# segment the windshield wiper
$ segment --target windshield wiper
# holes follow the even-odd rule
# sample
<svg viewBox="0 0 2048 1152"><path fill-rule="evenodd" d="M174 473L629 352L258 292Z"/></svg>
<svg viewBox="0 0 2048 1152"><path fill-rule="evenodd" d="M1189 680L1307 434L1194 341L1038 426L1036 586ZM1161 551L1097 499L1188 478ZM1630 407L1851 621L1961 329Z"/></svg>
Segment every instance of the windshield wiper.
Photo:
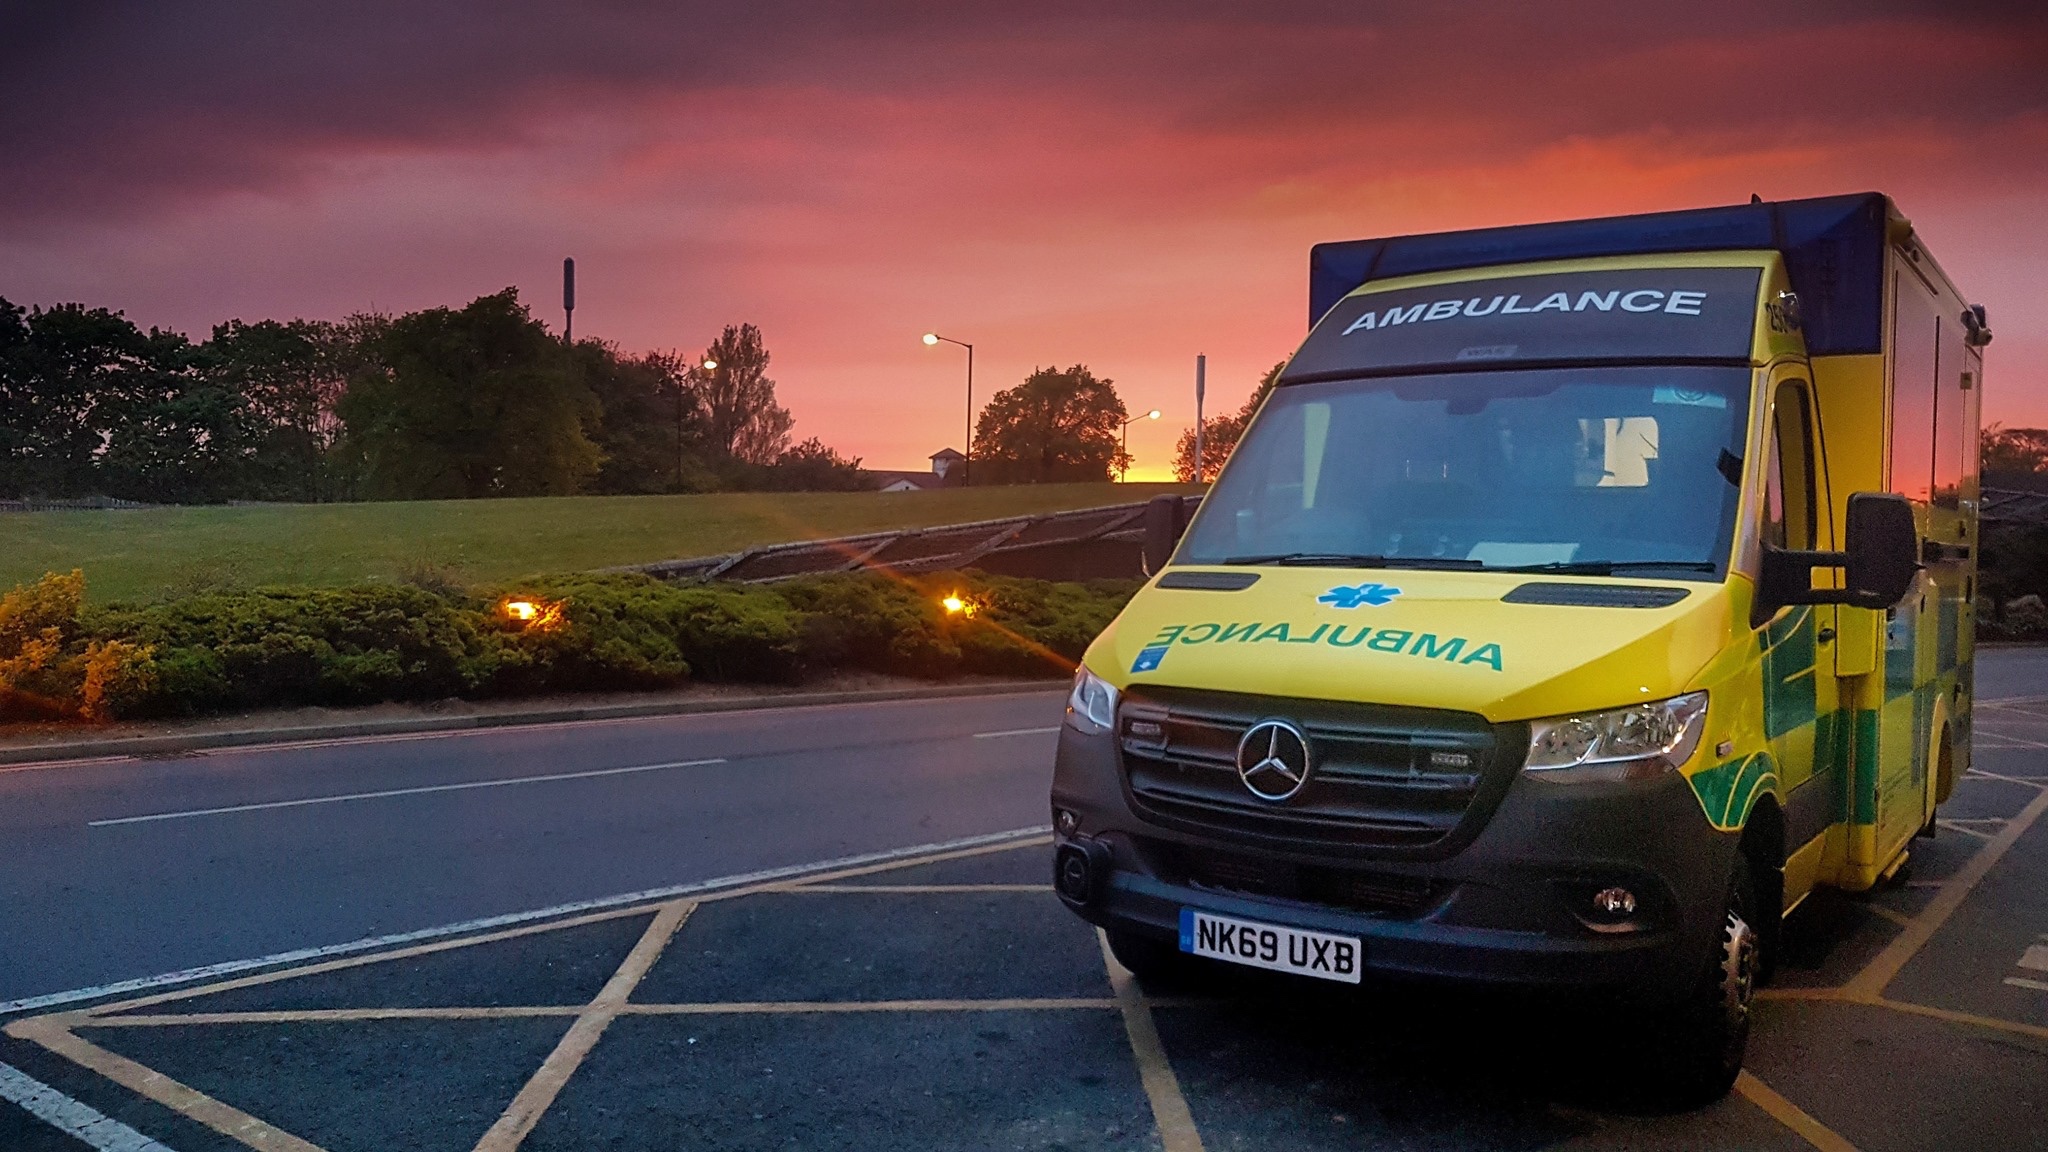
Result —
<svg viewBox="0 0 2048 1152"><path fill-rule="evenodd" d="M1683 571L1712 573L1718 571L1718 565L1711 562L1676 560L1594 561L1554 562L1538 564L1488 567L1488 571L1582 575L1608 575L1625 572Z"/></svg>
<svg viewBox="0 0 2048 1152"><path fill-rule="evenodd" d="M1286 566L1469 570L1481 570L1486 566L1480 561L1448 557L1405 557L1376 554L1361 554L1306 551L1232 556L1219 562L1226 565L1263 565Z"/></svg>

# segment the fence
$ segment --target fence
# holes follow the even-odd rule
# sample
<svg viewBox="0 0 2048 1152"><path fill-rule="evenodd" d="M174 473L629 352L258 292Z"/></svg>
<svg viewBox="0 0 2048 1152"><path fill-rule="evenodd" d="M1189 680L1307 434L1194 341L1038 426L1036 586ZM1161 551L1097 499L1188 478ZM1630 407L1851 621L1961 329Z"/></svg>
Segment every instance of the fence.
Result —
<svg viewBox="0 0 2048 1152"><path fill-rule="evenodd" d="M94 497L45 499L36 498L0 499L0 513L13 512L32 512L76 510L129 509L141 509L158 506L141 502L98 496Z"/></svg>
<svg viewBox="0 0 2048 1152"><path fill-rule="evenodd" d="M1068 580L1140 576L1145 503L1130 504L760 547L724 555L667 561L612 569L641 572L669 581L725 580L766 583L802 575L873 568L909 573L973 567L993 574ZM1192 507L1200 497L1182 497Z"/></svg>
<svg viewBox="0 0 2048 1152"><path fill-rule="evenodd" d="M2014 524L2048 525L2048 493L2010 489L1986 488L1981 491L1980 516L1985 521Z"/></svg>

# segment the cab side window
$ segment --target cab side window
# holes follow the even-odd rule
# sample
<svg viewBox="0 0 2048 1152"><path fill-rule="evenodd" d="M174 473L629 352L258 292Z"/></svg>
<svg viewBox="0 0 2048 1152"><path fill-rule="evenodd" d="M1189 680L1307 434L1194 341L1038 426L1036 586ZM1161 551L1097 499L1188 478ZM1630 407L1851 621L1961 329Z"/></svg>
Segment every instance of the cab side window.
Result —
<svg viewBox="0 0 2048 1152"><path fill-rule="evenodd" d="M1773 402L1768 461L1765 478L1765 499L1759 534L1765 544L1779 549L1808 550L1815 548L1817 520L1816 489L1808 396L1803 381L1786 381L1778 386Z"/></svg>

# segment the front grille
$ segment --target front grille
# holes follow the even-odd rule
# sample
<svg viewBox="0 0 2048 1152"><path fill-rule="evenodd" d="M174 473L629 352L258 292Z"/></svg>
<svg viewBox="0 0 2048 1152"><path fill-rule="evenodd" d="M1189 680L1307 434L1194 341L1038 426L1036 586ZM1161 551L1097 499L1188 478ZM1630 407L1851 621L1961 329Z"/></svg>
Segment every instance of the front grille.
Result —
<svg viewBox="0 0 2048 1152"><path fill-rule="evenodd" d="M1153 852L1161 872L1172 881L1221 894L1286 899L1380 915L1413 916L1423 912L1445 894L1442 886L1424 877L1297 863L1280 857L1233 854L1188 846L1160 843Z"/></svg>
<svg viewBox="0 0 2048 1152"><path fill-rule="evenodd" d="M1493 725L1474 713L1150 687L1131 691L1120 708L1118 738L1126 787L1138 812L1159 823L1260 841L1370 849L1398 855L1433 855L1453 849L1482 823L1517 768L1527 741L1524 725ZM1316 757L1306 784L1290 799L1276 803L1256 797L1244 786L1236 767L1237 746L1249 727L1277 716L1302 729Z"/></svg>

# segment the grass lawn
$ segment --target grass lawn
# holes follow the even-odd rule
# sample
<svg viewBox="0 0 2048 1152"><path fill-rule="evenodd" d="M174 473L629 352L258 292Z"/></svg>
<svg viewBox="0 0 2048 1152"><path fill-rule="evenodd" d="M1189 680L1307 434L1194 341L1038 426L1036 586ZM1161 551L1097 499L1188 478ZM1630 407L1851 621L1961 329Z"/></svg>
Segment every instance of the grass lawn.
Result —
<svg viewBox="0 0 2048 1152"><path fill-rule="evenodd" d="M1141 501L1182 486L1134 483L1051 485L898 493L739 493L683 496L585 497L250 507L205 507L0 514L0 590L54 571L85 570L89 595L96 601L150 599L211 587L293 584L331 585L367 579L394 579L422 569L442 569L465 580L481 581L723 553L754 545Z"/></svg>

